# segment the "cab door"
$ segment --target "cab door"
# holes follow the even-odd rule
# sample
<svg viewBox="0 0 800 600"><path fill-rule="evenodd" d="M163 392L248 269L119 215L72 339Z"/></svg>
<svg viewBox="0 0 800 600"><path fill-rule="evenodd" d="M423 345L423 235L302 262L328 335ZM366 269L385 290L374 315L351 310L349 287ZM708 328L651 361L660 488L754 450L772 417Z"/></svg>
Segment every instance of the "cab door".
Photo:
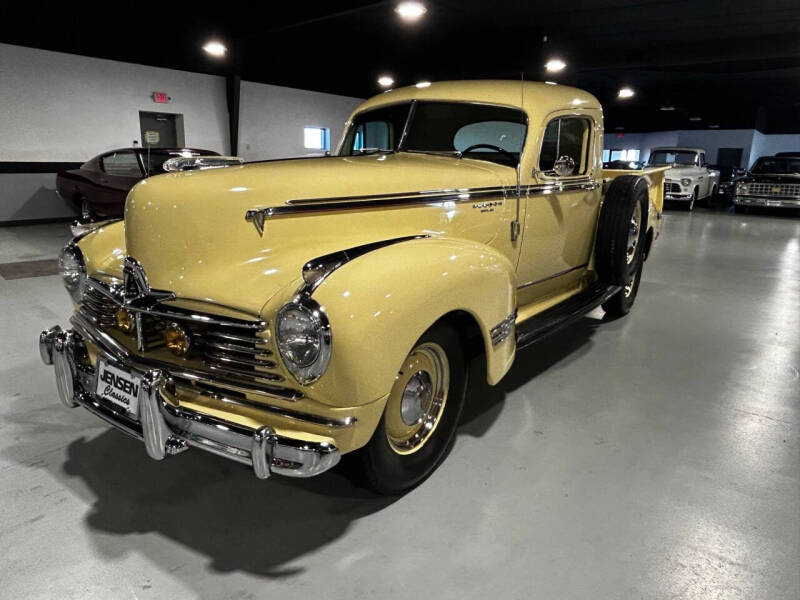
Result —
<svg viewBox="0 0 800 600"><path fill-rule="evenodd" d="M603 137L591 115L556 114L550 116L545 127L537 164L534 169L534 176L524 192L525 210L522 247L518 267L518 302L522 305L565 288L582 278L590 259L601 196L598 190L601 184L594 145Z"/></svg>

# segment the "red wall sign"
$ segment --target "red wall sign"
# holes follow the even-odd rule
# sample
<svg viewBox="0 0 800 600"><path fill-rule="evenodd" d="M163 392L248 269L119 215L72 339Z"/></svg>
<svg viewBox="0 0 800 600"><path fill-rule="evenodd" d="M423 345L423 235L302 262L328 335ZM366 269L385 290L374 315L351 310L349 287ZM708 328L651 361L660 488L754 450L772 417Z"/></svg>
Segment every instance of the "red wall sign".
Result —
<svg viewBox="0 0 800 600"><path fill-rule="evenodd" d="M152 98L155 103L167 103L170 101L170 97L164 92L160 92L154 91L152 94Z"/></svg>

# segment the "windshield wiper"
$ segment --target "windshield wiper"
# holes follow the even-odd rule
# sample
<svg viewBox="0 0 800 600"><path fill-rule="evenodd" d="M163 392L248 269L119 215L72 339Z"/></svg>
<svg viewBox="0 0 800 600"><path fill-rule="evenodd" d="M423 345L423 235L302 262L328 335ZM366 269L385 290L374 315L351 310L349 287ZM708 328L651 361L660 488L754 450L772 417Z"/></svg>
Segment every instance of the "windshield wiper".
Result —
<svg viewBox="0 0 800 600"><path fill-rule="evenodd" d="M421 150L403 149L403 152L412 153L426 154L442 156L450 156L461 159L463 156L462 152L456 150L452 151Z"/></svg>

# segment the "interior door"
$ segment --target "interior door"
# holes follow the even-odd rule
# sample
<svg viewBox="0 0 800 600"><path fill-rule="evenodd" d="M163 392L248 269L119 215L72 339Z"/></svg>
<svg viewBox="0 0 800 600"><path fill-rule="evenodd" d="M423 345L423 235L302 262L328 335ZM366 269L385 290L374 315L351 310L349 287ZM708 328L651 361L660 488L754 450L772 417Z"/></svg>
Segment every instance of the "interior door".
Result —
<svg viewBox="0 0 800 600"><path fill-rule="evenodd" d="M600 184L592 178L592 153L594 122L590 117L569 115L553 118L546 126L534 181L526 189L522 248L517 268L520 304L526 303L547 292L550 282L557 282L562 277L580 277L590 258L601 195L595 191ZM572 169L564 169L564 164L572 164Z"/></svg>
<svg viewBox="0 0 800 600"><path fill-rule="evenodd" d="M167 113L157 113L140 111L141 145L145 148L149 147L156 148L175 148L182 144L182 140L179 141L179 137L178 124L180 115Z"/></svg>

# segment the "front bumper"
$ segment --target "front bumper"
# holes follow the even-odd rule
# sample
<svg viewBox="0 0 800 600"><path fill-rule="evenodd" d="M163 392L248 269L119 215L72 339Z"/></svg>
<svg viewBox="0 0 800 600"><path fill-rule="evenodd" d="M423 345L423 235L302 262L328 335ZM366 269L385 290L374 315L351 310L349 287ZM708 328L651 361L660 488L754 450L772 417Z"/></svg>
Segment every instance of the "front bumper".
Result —
<svg viewBox="0 0 800 600"><path fill-rule="evenodd" d="M738 205L764 207L789 208L800 208L800 198L789 198L760 196L756 196L734 195L733 200L734 204Z"/></svg>
<svg viewBox="0 0 800 600"><path fill-rule="evenodd" d="M691 201L693 197L693 193L683 194L673 194L669 193L664 195L664 201L680 201L687 202Z"/></svg>
<svg viewBox="0 0 800 600"><path fill-rule="evenodd" d="M127 434L143 441L148 455L156 460L196 447L252 467L256 477L263 479L275 474L297 477L310 477L328 470L339 462L340 452L334 445L326 442L312 442L277 435L271 427L265 426L255 429L177 405L172 396L176 384L164 369L143 370L118 357L104 354L105 360L140 377L141 383L138 395L138 419L133 418L96 396L96 370L84 359L87 351L81 334L74 330L64 331L57 325L39 334L39 350L43 363L54 366L58 393L61 403L68 407L82 406L98 417Z"/></svg>

